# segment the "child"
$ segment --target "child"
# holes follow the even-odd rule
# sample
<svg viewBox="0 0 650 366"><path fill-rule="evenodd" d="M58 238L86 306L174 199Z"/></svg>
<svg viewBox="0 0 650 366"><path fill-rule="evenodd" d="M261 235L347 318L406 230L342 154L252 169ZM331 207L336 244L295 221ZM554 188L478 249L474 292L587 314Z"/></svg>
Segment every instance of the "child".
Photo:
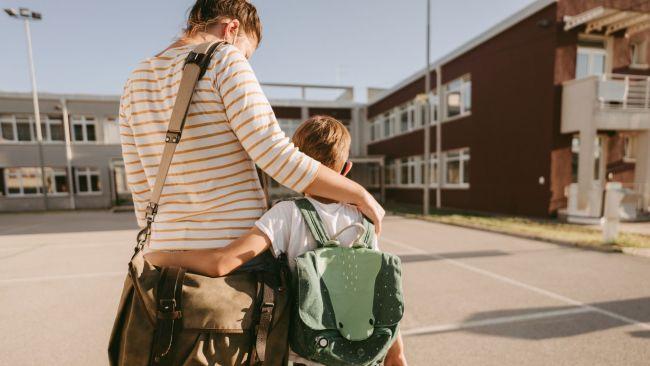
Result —
<svg viewBox="0 0 650 366"><path fill-rule="evenodd" d="M175 266L182 267L197 273L214 277L226 275L270 247L276 256L286 254L291 270L295 269L294 258L308 251L316 248L316 242L311 235L297 206L292 201L284 201L275 205L261 217L250 231L227 246L222 248L176 252L174 256L159 256L155 251L146 255L148 259L162 266ZM347 128L339 121L329 116L315 116L300 124L293 137L293 142L302 152L343 175L347 175L353 165L348 160L351 138ZM331 235L352 224L362 222L362 215L355 207L331 201L318 197L308 197L321 218L326 230ZM403 352L401 336L399 336L386 356L385 365L406 365ZM338 238L342 246L350 246L358 234L355 230L345 230ZM377 249L376 236L372 248Z"/></svg>

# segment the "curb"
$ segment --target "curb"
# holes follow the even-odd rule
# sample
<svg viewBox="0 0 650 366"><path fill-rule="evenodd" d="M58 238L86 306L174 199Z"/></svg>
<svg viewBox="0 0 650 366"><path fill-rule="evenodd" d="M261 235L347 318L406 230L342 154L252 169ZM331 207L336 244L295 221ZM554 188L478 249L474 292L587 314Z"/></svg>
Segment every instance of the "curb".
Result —
<svg viewBox="0 0 650 366"><path fill-rule="evenodd" d="M417 215L391 212L391 214L408 218L417 219L423 221L462 228L469 229L514 237L524 239L534 240L544 242L561 246L605 253L621 253L646 256L645 254L634 254L626 252L626 249L635 249L647 254L650 259L650 248L645 251L646 248L624 248L612 245L592 246L540 237L533 235L529 235L505 232L493 229L442 222Z"/></svg>
<svg viewBox="0 0 650 366"><path fill-rule="evenodd" d="M631 255L642 257L650 258L650 248L642 248L628 247L624 247L623 249L622 247L622 252L626 254Z"/></svg>

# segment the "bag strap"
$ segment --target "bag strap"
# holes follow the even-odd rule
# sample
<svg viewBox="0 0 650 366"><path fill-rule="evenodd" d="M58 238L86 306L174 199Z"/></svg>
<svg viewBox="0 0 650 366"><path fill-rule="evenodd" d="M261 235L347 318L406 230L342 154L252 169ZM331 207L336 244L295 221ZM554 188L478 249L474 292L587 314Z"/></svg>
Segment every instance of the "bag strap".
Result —
<svg viewBox="0 0 650 366"><path fill-rule="evenodd" d="M275 296L274 289L269 284L265 277L267 274L259 271L257 274L261 295L261 301L259 309L259 317L255 332L255 345L254 345L256 357L251 359L254 365L263 365L266 358L267 339L270 332L273 318L273 314L275 306Z"/></svg>
<svg viewBox="0 0 650 366"><path fill-rule="evenodd" d="M320 216L311 202L306 198L301 198L294 201L299 209L311 233L317 244L318 248L324 247L330 240L330 239L324 227Z"/></svg>
<svg viewBox="0 0 650 366"><path fill-rule="evenodd" d="M185 273L184 269L176 267L163 267L160 280L158 284L157 293L158 304L157 305L157 321L153 339L152 352L150 359L150 366L173 366L172 359L169 355L175 338L180 332L182 328L182 289Z"/></svg>
<svg viewBox="0 0 650 366"><path fill-rule="evenodd" d="M176 147L180 141L187 114L197 82L205 73L213 55L219 47L227 42L218 41L203 43L194 48L187 56L183 68L182 76L165 137L165 143L150 199L146 209L146 226L138 235L138 243L135 249L136 255L148 241L151 233L151 227L157 213L160 198Z"/></svg>
<svg viewBox="0 0 650 366"><path fill-rule="evenodd" d="M373 240L375 233L375 231L374 224L364 216L363 219L363 225L366 229L365 233L361 239L360 242L364 244L369 248L372 249Z"/></svg>

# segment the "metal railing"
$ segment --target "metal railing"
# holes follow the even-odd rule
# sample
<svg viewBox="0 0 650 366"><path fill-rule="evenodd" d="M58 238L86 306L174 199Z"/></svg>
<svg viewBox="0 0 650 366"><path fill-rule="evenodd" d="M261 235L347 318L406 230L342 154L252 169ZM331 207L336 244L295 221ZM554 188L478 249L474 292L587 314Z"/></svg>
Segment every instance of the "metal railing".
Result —
<svg viewBox="0 0 650 366"><path fill-rule="evenodd" d="M329 85L309 84L275 83L261 83L262 88L268 93L270 98L275 94L284 99L315 100L348 101L354 101L354 87Z"/></svg>
<svg viewBox="0 0 650 366"><path fill-rule="evenodd" d="M602 108L625 109L650 109L650 76L644 76L620 74L605 74L600 77L598 85L598 98Z"/></svg>

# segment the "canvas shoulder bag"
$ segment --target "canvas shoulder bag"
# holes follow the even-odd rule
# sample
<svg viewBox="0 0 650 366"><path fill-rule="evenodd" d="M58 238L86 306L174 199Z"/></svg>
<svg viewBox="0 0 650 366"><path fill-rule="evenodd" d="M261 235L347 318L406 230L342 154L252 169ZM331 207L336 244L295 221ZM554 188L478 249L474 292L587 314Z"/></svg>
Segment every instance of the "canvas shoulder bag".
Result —
<svg viewBox="0 0 650 366"><path fill-rule="evenodd" d="M182 77L165 138L165 144L150 201L146 210L146 226L138 235L134 253L128 265L128 271L109 343L109 362L113 366L232 365L286 365L288 357L289 297L286 284L286 267L269 253L262 254L261 264L249 270L236 272L224 277L212 278L188 272L181 268L157 268L144 258L143 249L148 242L166 177L177 145L180 141L187 113L196 84L205 72L213 55L224 42L212 42L199 45L188 55L184 65Z"/></svg>

